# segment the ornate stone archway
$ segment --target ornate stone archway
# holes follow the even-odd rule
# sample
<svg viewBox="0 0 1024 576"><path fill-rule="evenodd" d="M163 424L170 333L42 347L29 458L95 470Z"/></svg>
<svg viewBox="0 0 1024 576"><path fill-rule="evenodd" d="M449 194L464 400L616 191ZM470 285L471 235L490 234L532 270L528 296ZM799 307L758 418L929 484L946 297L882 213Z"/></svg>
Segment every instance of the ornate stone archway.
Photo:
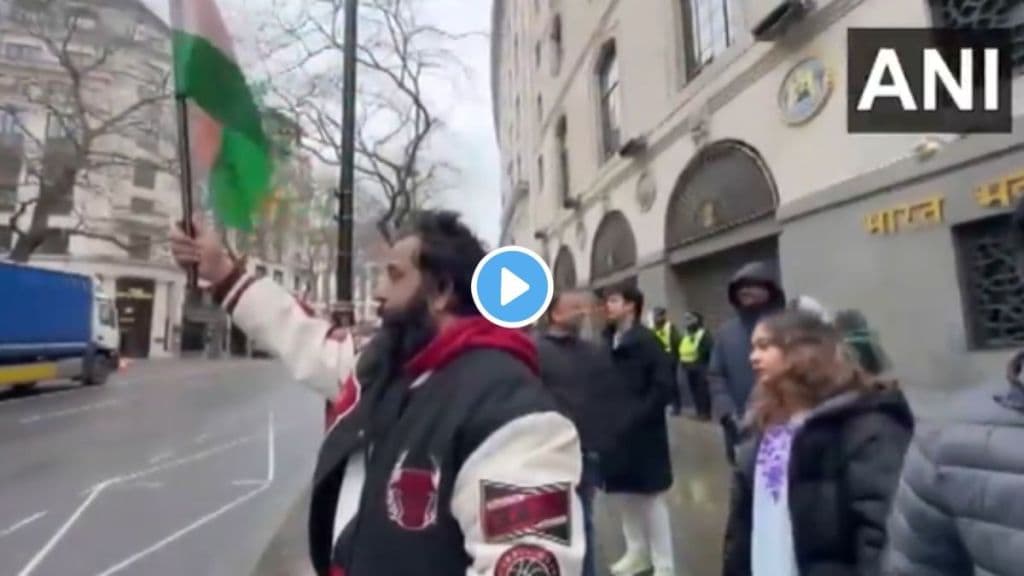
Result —
<svg viewBox="0 0 1024 576"><path fill-rule="evenodd" d="M604 216L597 228L594 239L591 257L591 283L597 282L630 268L636 264L638 257L635 237L627 218L619 211L611 211Z"/></svg>
<svg viewBox="0 0 1024 576"><path fill-rule="evenodd" d="M573 255L567 246L562 246L559 250L555 259L552 271L554 286L556 290L565 290L577 287L577 274L575 262Z"/></svg>
<svg viewBox="0 0 1024 576"><path fill-rule="evenodd" d="M701 150L691 161L679 177L670 197L666 213L665 248L670 250L736 226L774 214L779 201L774 180L757 151L740 141L727 140L714 143Z"/></svg>

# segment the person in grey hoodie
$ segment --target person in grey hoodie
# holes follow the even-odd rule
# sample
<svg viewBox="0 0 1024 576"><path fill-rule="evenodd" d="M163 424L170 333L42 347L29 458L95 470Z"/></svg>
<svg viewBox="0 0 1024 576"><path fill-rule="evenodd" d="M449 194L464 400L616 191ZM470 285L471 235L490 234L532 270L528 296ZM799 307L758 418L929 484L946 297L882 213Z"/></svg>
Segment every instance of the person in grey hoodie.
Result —
<svg viewBox="0 0 1024 576"><path fill-rule="evenodd" d="M1024 573L1024 413L1024 386L1021 376L1024 365L1023 349L1008 362L1006 382L971 389L950 400L948 418L921 430L908 452L890 521L890 547L883 575L888 576L958 576L962 575L1015 576ZM1017 254L1018 277L1024 277L1024 204L1023 200L1018 205L1011 221L1011 241Z"/></svg>
<svg viewBox="0 0 1024 576"><path fill-rule="evenodd" d="M751 262L739 269L728 286L728 297L736 312L736 316L722 324L717 331L708 372L708 381L711 393L713 419L722 425L725 438L727 456L731 464L735 462L735 447L740 439L740 426L755 379L750 361L752 332L762 317L785 308L786 297L779 283L776 270L771 264L764 262Z"/></svg>

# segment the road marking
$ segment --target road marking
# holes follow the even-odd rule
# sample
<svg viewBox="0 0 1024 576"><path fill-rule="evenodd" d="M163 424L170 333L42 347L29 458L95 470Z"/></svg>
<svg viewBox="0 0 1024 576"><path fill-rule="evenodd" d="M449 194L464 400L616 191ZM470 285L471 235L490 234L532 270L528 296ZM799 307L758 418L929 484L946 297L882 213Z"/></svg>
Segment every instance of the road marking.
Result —
<svg viewBox="0 0 1024 576"><path fill-rule="evenodd" d="M113 399L110 400L63 410L39 414L23 418L18 422L22 424L29 424L45 420L87 412L110 406L120 405L123 401Z"/></svg>
<svg viewBox="0 0 1024 576"><path fill-rule="evenodd" d="M173 451L165 451L160 453L159 453L154 456L149 460L149 464L156 464L160 462L168 459L173 456Z"/></svg>
<svg viewBox="0 0 1024 576"><path fill-rule="evenodd" d="M264 484L267 481L263 480L251 479L247 479L245 480L237 480L232 482L232 486L251 486Z"/></svg>
<svg viewBox="0 0 1024 576"><path fill-rule="evenodd" d="M115 477L99 484L92 490L88 496L58 530L33 557L18 574L18 576L29 576L53 549L103 490L120 479Z"/></svg>
<svg viewBox="0 0 1024 576"><path fill-rule="evenodd" d="M205 443L209 438L209 433L205 433L198 436L194 439L194 443L199 444Z"/></svg>
<svg viewBox="0 0 1024 576"><path fill-rule="evenodd" d="M46 511L42 511L25 518L19 521L0 532L0 538L3 538L12 534L18 530L44 517L47 513Z"/></svg>
<svg viewBox="0 0 1024 576"><path fill-rule="evenodd" d="M270 412L268 418L267 443L268 468L266 479L259 484L259 486L200 518L163 539L121 561L100 573L96 576L111 576L127 568L147 556L165 547L193 531L205 525L259 495L271 487L275 476L275 440L274 417L273 412Z"/></svg>
<svg viewBox="0 0 1024 576"><path fill-rule="evenodd" d="M87 498L46 544L41 548L25 567L19 572L17 576L29 576L45 558L102 491L115 484L132 482L144 477L202 459L263 437L261 433L242 437L233 441L184 457L126 475L116 476L99 483L89 490ZM270 430L271 436L273 432L272 426Z"/></svg>
<svg viewBox="0 0 1024 576"><path fill-rule="evenodd" d="M143 481L141 482L136 482L130 483L124 486L126 488L155 489L161 489L165 484L161 482Z"/></svg>

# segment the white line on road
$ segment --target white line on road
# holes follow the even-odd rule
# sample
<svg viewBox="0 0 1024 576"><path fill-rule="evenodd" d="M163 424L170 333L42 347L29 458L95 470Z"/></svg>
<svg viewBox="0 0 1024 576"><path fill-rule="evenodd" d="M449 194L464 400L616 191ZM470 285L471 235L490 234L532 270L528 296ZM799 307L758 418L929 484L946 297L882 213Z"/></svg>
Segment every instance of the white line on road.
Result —
<svg viewBox="0 0 1024 576"><path fill-rule="evenodd" d="M237 480L232 482L232 486L247 486L262 485L267 481L263 480L249 479L245 479L243 480Z"/></svg>
<svg viewBox="0 0 1024 576"><path fill-rule="evenodd" d="M145 557L163 548L195 530L205 525L259 495L271 487L275 474L275 441L274 418L273 412L269 412L267 437L268 445L268 469L266 479L256 488L231 501L217 509L201 517L195 521L152 545L136 553L98 574L97 576L110 576L125 569Z"/></svg>
<svg viewBox="0 0 1024 576"><path fill-rule="evenodd" d="M159 453L155 455L149 460L149 464L156 464L172 457L174 453L171 451L165 451Z"/></svg>
<svg viewBox="0 0 1024 576"><path fill-rule="evenodd" d="M0 532L0 538L3 538L12 534L18 530L44 517L47 513L46 511L42 511L25 518L19 521Z"/></svg>
<svg viewBox="0 0 1024 576"><path fill-rule="evenodd" d="M125 488L155 489L161 489L165 484L161 482L143 481L141 482L136 482L125 485Z"/></svg>
<svg viewBox="0 0 1024 576"><path fill-rule="evenodd" d="M118 481L117 477L98 484L88 496L50 539L25 566L18 574L18 576L27 576L32 573L59 542L72 526L105 488Z"/></svg>
<svg viewBox="0 0 1024 576"><path fill-rule="evenodd" d="M209 434L205 433L198 436L194 439L194 443L199 444L201 444L207 441L209 437Z"/></svg>
<svg viewBox="0 0 1024 576"><path fill-rule="evenodd" d="M81 406L74 408L57 411L39 414L23 418L19 422L22 424L28 424L50 419L96 410L101 408L113 406L122 404L122 400L108 400L101 402Z"/></svg>
<svg viewBox="0 0 1024 576"><path fill-rule="evenodd" d="M242 437L236 440L184 457L126 475L118 476L100 482L89 491L86 499L53 536L36 554L17 576L29 576L45 558L102 491L113 484L129 482L188 463L202 459L240 445L263 437L262 433ZM271 426L270 433L274 431Z"/></svg>

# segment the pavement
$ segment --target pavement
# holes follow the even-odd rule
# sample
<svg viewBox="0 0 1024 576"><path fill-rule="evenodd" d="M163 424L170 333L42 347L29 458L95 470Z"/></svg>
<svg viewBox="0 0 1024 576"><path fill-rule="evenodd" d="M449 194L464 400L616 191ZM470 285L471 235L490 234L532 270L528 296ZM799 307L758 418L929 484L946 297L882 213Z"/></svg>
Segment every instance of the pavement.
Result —
<svg viewBox="0 0 1024 576"><path fill-rule="evenodd" d="M670 506L678 576L711 576L721 573L721 555L728 500L730 478L720 432L715 426L684 416L669 419L670 439L675 481L667 497ZM316 576L309 563L306 536L306 523L309 493L307 488L297 498L277 533L266 549L252 576ZM599 493L596 504L596 526L598 533L599 576L608 576L607 568L625 551L618 514Z"/></svg>
<svg viewBox="0 0 1024 576"><path fill-rule="evenodd" d="M0 574L7 576L250 575L310 477L323 427L323 402L313 394L290 382L281 366L273 361L233 360L172 360L138 362L114 376L104 387L49 384L29 395L0 393Z"/></svg>

